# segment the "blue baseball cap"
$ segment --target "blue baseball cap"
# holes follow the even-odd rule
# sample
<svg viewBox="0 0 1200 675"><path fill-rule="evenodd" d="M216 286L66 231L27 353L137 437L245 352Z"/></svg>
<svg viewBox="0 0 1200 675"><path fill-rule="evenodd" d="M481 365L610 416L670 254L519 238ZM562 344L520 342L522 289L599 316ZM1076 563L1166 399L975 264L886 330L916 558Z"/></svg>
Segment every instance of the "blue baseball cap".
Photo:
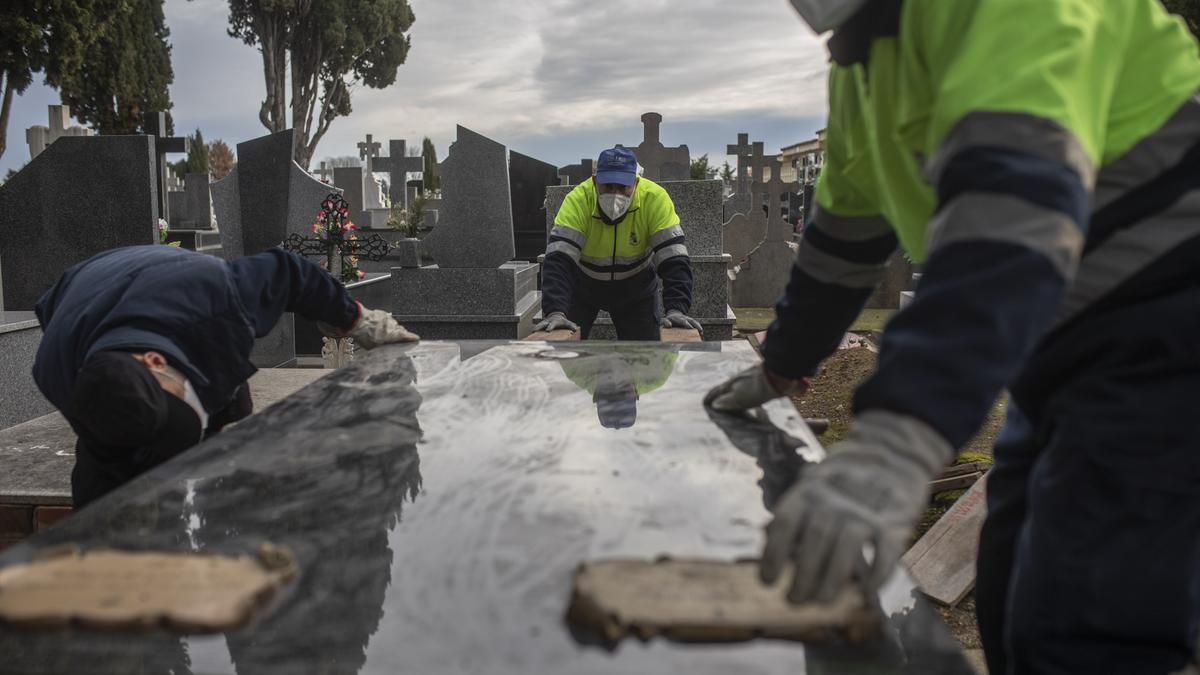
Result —
<svg viewBox="0 0 1200 675"><path fill-rule="evenodd" d="M602 184L613 183L627 186L632 185L637 181L637 158L631 150L624 148L613 148L601 152L597 164L596 182Z"/></svg>

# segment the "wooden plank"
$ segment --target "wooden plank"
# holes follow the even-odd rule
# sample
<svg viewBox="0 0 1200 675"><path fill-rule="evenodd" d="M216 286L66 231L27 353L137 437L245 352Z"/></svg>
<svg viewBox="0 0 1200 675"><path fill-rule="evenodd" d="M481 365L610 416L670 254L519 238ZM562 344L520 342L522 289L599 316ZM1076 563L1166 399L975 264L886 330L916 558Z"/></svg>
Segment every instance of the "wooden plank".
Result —
<svg viewBox="0 0 1200 675"><path fill-rule="evenodd" d="M933 494L968 488L981 478L983 474L981 471L969 474L942 478L935 480L930 483L930 493Z"/></svg>
<svg viewBox="0 0 1200 675"><path fill-rule="evenodd" d="M537 331L532 333L523 339L525 341L576 341L580 340L580 331L571 331L567 329L561 329L554 331Z"/></svg>
<svg viewBox="0 0 1200 675"><path fill-rule="evenodd" d="M986 475L979 480L955 504L902 558L901 562L905 564L921 591L934 601L951 607L959 603L974 586L980 533L986 514Z"/></svg>
<svg viewBox="0 0 1200 675"><path fill-rule="evenodd" d="M978 461L950 466L944 469L939 476L939 479L965 475L978 472L986 472L991 466L985 462Z"/></svg>
<svg viewBox="0 0 1200 675"><path fill-rule="evenodd" d="M698 330L687 328L663 328L661 331L661 340L664 342L701 342L702 338Z"/></svg>

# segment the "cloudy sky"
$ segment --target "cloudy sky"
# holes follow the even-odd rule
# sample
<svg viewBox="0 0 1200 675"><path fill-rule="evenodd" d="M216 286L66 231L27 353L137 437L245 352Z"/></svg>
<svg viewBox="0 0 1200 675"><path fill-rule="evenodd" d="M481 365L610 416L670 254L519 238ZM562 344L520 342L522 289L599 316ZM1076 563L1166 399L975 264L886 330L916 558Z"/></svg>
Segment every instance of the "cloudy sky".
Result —
<svg viewBox="0 0 1200 675"><path fill-rule="evenodd" d="M368 132L380 140L406 138L412 145L428 134L443 157L459 123L518 150L557 165L574 163L616 143L636 146L642 138L640 115L650 109L664 114L662 141L668 145L688 144L694 157L707 152L719 165L738 132L747 132L771 151L808 138L823 125L826 103L823 83L827 61L822 43L798 20L787 0L507 0L410 0L417 19L411 31L413 48L394 85L381 91L360 87L353 93L353 115L335 121L315 156L357 155L355 144ZM206 139L222 138L231 145L267 133L256 119L264 89L259 52L226 35L227 5L223 0L166 0L165 13L171 32L175 81L171 88L177 132L201 129ZM37 83L15 100L8 129L9 149L0 160L0 172L23 165L29 158L24 128L46 122L46 106L58 102L57 93Z"/></svg>

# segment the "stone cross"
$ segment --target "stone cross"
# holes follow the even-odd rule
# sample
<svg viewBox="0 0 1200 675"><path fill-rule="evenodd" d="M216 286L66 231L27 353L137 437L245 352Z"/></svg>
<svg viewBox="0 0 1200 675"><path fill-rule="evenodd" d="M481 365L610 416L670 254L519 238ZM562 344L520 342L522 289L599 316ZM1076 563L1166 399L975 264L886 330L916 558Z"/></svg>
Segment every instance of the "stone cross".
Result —
<svg viewBox="0 0 1200 675"><path fill-rule="evenodd" d="M371 134L367 134L365 141L357 143L357 146L359 150L360 158L366 162L366 169L369 173L372 169L373 159L378 156L382 145L378 142L374 142Z"/></svg>
<svg viewBox="0 0 1200 675"><path fill-rule="evenodd" d="M737 174L734 189L735 193L743 193L747 191L747 175L749 168L748 159L751 155L753 148L750 143L748 133L738 133L738 141L736 145L731 144L727 146L727 154L735 155L737 158Z"/></svg>
<svg viewBox="0 0 1200 675"><path fill-rule="evenodd" d="M320 180L324 182L328 182L332 179L333 169L326 161L321 161L319 170L318 171Z"/></svg>
<svg viewBox="0 0 1200 675"><path fill-rule="evenodd" d="M167 172L169 168L164 160L167 154L176 153L186 153L188 149L188 140L183 137L167 137L166 113L162 112L144 113L142 122L145 133L155 138L155 149L158 172L157 182L159 209L159 217L169 221L169 210L167 194Z"/></svg>
<svg viewBox="0 0 1200 675"><path fill-rule="evenodd" d="M422 156L408 157L407 152L406 140L402 139L398 140L389 140L389 156L385 158L379 158L382 167L380 171L388 174L389 196L393 204L402 204L404 209L408 208L409 200L406 177L408 173L423 173L424 167L424 160Z"/></svg>
<svg viewBox="0 0 1200 675"><path fill-rule="evenodd" d="M63 105L52 105L48 107L49 119L49 126L38 125L30 127L26 130L26 138L30 153L30 160L36 157L58 138L65 136L93 136L93 130L77 126L70 126L70 107Z"/></svg>
<svg viewBox="0 0 1200 675"><path fill-rule="evenodd" d="M767 226L766 241L781 242L789 242L792 238L792 233L788 228L789 224L785 218L781 216L779 211L785 195L796 193L800 187L797 182L784 182L781 177L783 164L778 158L770 158L760 166L771 169L771 178L764 183L756 182L752 187L752 192L756 195L762 195L765 200L765 204L767 211Z"/></svg>

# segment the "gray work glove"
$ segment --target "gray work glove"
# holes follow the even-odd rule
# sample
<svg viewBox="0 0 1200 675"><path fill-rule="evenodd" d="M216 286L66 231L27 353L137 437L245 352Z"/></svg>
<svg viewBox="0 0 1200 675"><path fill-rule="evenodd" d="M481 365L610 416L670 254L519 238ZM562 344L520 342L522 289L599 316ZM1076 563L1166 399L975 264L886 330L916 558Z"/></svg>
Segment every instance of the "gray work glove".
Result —
<svg viewBox="0 0 1200 675"><path fill-rule="evenodd" d="M659 321L662 328L675 328L694 329L703 335L703 329L701 324L696 320L686 315L678 310L672 309L667 312L666 316Z"/></svg>
<svg viewBox="0 0 1200 675"><path fill-rule="evenodd" d="M740 412L758 407L769 401L782 396L792 396L804 393L808 387L808 379L792 380L769 374L764 365L759 364L749 367L709 391L704 400L704 404L714 410L727 413Z"/></svg>
<svg viewBox="0 0 1200 675"><path fill-rule="evenodd" d="M573 322L566 318L565 314L561 312L553 312L547 316L540 322L534 326L533 331L538 332L542 331L551 332L562 329L567 329L574 333L579 331L579 326Z"/></svg>
<svg viewBox="0 0 1200 675"><path fill-rule="evenodd" d="M792 603L829 602L850 583L858 583L868 595L874 594L892 573L909 536L928 502L928 483L953 456L953 448L936 430L916 418L880 410L868 410L856 416L847 438L830 449L826 460L807 469L777 504L774 519L766 529L766 542L759 571L763 583L774 584L791 562L795 573L787 596ZM863 551L867 543L874 552L868 563Z"/></svg>
<svg viewBox="0 0 1200 675"><path fill-rule="evenodd" d="M345 331L323 323L317 323L320 330L327 336L333 338L351 337L360 346L367 350L389 343L406 343L419 341L419 337L406 329L395 320L390 313L384 310L369 310L359 303L359 316L353 327Z"/></svg>

